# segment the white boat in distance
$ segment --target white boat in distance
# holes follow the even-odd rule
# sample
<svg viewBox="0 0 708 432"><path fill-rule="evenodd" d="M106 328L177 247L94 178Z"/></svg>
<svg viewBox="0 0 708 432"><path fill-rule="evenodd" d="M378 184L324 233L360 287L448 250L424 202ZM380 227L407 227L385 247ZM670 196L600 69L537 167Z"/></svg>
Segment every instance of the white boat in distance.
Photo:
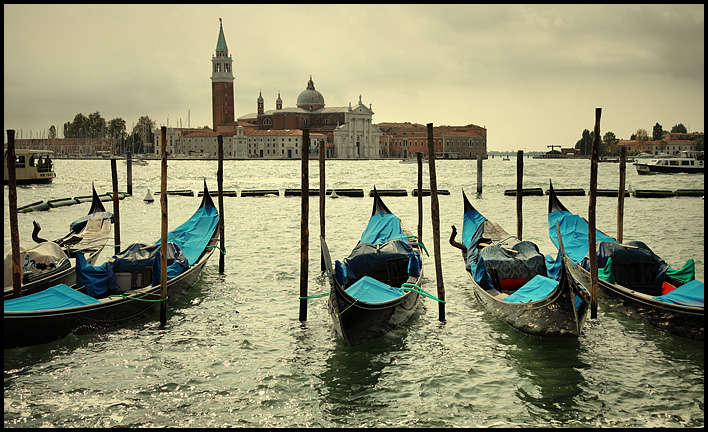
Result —
<svg viewBox="0 0 708 432"><path fill-rule="evenodd" d="M51 183L56 176L53 162L51 156L54 152L46 150L15 149L16 160L15 164L16 176L16 184ZM4 151L4 186L9 183L8 177L7 150Z"/></svg>
<svg viewBox="0 0 708 432"><path fill-rule="evenodd" d="M639 175L663 173L687 173L704 174L704 151L681 151L679 154L667 157L654 157L647 162L643 161L635 162L634 164Z"/></svg>

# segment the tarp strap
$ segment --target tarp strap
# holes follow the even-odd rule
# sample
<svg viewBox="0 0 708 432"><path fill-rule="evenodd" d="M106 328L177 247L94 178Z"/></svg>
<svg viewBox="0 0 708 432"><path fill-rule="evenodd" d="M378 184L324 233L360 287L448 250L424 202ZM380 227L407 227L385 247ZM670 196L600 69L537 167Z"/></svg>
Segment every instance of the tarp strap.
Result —
<svg viewBox="0 0 708 432"><path fill-rule="evenodd" d="M446 301L438 299L438 298L428 293L420 287L414 284L410 283L405 283L401 285L401 289L405 291L412 291L439 302L444 304L447 302ZM412 287L410 288L403 288L405 287Z"/></svg>
<svg viewBox="0 0 708 432"><path fill-rule="evenodd" d="M491 242L491 244L499 244L503 243L507 240L508 240L512 238L517 238L517 236L512 235L498 242Z"/></svg>

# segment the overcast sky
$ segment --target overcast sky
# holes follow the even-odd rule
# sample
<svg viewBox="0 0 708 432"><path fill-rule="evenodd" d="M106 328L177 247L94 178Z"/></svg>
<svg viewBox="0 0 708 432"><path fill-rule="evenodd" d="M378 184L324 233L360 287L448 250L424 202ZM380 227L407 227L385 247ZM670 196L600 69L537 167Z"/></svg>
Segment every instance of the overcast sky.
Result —
<svg viewBox="0 0 708 432"><path fill-rule="evenodd" d="M4 142L9 128L26 138L56 125L58 131L79 112L85 115L98 111L107 120L122 117L129 128L146 114L159 125L186 126L189 113L191 127L212 125L211 96L211 58L215 51L221 17L233 65L236 117L255 112L258 95L262 91L266 110L273 108L279 91L285 107L294 107L310 76L329 107L353 105L361 101L374 110L373 123L406 121L437 125L479 125L488 128L488 151L545 151L550 144L573 147L585 129L594 130L595 108L602 107L601 134L609 131L626 140L641 127L650 133L657 122L666 130L681 122L691 131L704 132L704 5L258 5L4 5Z"/></svg>

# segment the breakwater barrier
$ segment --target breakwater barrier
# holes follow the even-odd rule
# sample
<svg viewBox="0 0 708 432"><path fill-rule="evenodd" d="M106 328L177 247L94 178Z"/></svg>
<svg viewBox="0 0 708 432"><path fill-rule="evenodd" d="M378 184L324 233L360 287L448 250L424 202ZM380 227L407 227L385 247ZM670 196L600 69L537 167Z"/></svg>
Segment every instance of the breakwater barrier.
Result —
<svg viewBox="0 0 708 432"><path fill-rule="evenodd" d="M45 211L50 209L92 201L92 195L82 196L54 199L46 201L42 200L38 201L17 208L18 213L23 213L39 211ZM113 198L112 192L108 192L97 196L103 202L112 200ZM130 195L124 192L119 192L117 197L121 200Z"/></svg>

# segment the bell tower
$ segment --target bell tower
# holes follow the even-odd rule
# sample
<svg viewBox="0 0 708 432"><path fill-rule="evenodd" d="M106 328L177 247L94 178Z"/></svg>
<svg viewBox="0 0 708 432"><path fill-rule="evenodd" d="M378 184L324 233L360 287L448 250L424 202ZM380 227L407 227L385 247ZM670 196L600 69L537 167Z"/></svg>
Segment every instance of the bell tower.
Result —
<svg viewBox="0 0 708 432"><path fill-rule="evenodd" d="M232 73L232 58L229 54L223 31L221 19L219 17L220 27L215 53L212 57L212 73L211 77L212 85L212 100L213 122L213 128L216 132L218 126L233 123L234 121L234 92L233 85L234 77Z"/></svg>

